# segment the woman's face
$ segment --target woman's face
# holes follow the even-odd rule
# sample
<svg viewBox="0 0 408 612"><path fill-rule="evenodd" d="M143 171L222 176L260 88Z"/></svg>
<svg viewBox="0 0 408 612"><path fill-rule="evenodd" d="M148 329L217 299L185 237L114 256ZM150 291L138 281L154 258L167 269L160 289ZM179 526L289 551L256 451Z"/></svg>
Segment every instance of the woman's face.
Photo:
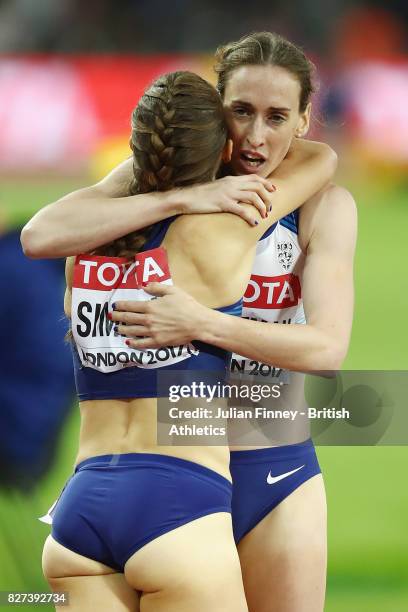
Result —
<svg viewBox="0 0 408 612"><path fill-rule="evenodd" d="M301 90L299 80L287 70L278 66L269 65L265 66L243 66L238 68L231 74L225 90L224 103L229 131L233 144L231 167L236 174L247 174L254 173L266 177L277 168L286 155L294 137L305 135L309 126L310 104L302 114L299 110L299 102Z"/></svg>

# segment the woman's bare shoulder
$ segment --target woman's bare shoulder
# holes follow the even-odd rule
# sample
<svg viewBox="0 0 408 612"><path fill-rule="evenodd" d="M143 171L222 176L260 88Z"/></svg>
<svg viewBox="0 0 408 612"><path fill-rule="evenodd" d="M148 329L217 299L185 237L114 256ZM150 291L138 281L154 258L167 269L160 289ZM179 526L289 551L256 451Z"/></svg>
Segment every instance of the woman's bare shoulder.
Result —
<svg viewBox="0 0 408 612"><path fill-rule="evenodd" d="M299 226L299 242L303 251L306 251L311 237L314 230L318 224L324 224L326 219L334 215L344 217L348 217L355 214L356 210L356 205L353 196L345 187L332 183L330 183L322 189L300 207Z"/></svg>

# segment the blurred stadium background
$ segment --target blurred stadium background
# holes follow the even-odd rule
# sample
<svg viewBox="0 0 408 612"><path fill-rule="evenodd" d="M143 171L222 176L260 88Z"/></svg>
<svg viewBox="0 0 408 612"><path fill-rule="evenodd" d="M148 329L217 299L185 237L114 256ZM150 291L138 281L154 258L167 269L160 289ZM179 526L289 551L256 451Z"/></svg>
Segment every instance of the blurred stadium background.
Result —
<svg viewBox="0 0 408 612"><path fill-rule="evenodd" d="M315 0L269 1L162 0L87 0L3 0L0 4L0 273L1 302L0 445L0 590L47 591L40 565L42 544L49 529L35 518L44 514L71 471L77 443L78 413L73 406L69 358L60 346L63 283L62 266L57 262L27 262L19 252L16 232L38 208L77 187L93 182L126 156L130 112L146 85L158 74L180 68L193 70L212 80L212 53L217 45L254 30L276 30L304 47L318 67L320 87L314 103L314 137L330 142L340 154L339 180L353 192L359 208L359 239L356 262L356 311L350 350L345 369L408 370L407 332L408 286L405 272L408 210L408 3L404 0ZM406 474L408 454L406 447L320 447L319 456L325 474L329 507L329 563L327 612L400 612L408 610L408 495ZM56 301L50 312L51 289Z"/></svg>

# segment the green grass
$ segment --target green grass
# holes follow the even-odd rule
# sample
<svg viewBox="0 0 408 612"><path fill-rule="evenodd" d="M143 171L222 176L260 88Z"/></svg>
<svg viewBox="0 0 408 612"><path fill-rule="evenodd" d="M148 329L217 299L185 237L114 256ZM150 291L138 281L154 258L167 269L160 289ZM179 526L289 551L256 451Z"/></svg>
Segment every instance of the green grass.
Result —
<svg viewBox="0 0 408 612"><path fill-rule="evenodd" d="M49 592L49 588L42 575L41 566L42 546L50 530L49 526L37 520L40 516L44 515L55 499L71 472L77 446L79 426L79 415L75 405L69 416L62 434L55 463L34 494L26 495L14 492L12 493L0 492L0 591ZM27 606L23 608L29 612L38 612L38 606ZM41 610L53 610L53 606L43 605Z"/></svg>
<svg viewBox="0 0 408 612"><path fill-rule="evenodd" d="M408 257L406 230L408 226L408 217L407 194L402 190L396 193L370 194L355 194L358 203L359 231L356 255L355 274L356 297L353 329L349 355L344 365L344 369L408 369L408 327L406 323L406 315L408 311L408 278L405 268Z"/></svg>
<svg viewBox="0 0 408 612"><path fill-rule="evenodd" d="M408 494L404 476L408 458L408 449L404 447L318 447L318 454L325 480L328 501L329 533L329 575L341 577L341 582L354 583L356 577L366 584L375 578L377 584L397 586L408 579L408 533L404 526L404 516L408 516Z"/></svg>
<svg viewBox="0 0 408 612"><path fill-rule="evenodd" d="M354 592L352 590L334 591L329 588L327 594L325 610L327 612L406 612L408 604L408 589L399 591L380 592L376 589L370 590L366 590L362 589Z"/></svg>
<svg viewBox="0 0 408 612"><path fill-rule="evenodd" d="M406 470L408 463L408 447L319 447L318 454L325 477L329 510L329 568L326 612L402 612L408 609L408 531L406 525L408 513L408 492ZM408 335L406 321L408 309L408 277L403 267L407 260L406 231L408 216L405 194L362 190L356 196L359 207L359 239L356 258L356 302L355 319L350 350L345 367L351 369L408 369ZM73 410L62 435L57 461L34 495L29 496L0 494L0 590L49 590L41 575L40 563L42 543L49 531L49 527L36 520L51 504L70 472L77 444L78 414ZM18 184L10 180L2 184L0 202L6 202L12 218L20 223L41 204L52 200L80 183L74 180L52 183L39 180L34 183Z"/></svg>
<svg viewBox="0 0 408 612"><path fill-rule="evenodd" d="M18 227L24 225L29 218L40 208L49 203L61 197L65 194L86 185L87 180L76 178L57 179L52 177L42 177L40 176L35 179L26 180L22 179L18 182L15 178L1 178L0 201L0 222L5 216L5 222L8 227Z"/></svg>

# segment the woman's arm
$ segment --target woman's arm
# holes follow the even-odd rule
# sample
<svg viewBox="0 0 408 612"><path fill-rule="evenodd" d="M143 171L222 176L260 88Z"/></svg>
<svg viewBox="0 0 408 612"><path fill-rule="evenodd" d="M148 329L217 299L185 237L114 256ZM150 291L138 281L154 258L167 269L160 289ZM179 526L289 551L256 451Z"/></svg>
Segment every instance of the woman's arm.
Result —
<svg viewBox="0 0 408 612"><path fill-rule="evenodd" d="M347 353L352 323L354 298L353 283L353 262L356 238L356 210L354 200L348 192L337 187L331 187L317 216L307 251L302 282L303 301L307 324L270 324L224 316L223 321L214 319L211 313L206 313L205 322L200 323L200 339L235 352L251 359L294 371L312 371L339 370Z"/></svg>
<svg viewBox="0 0 408 612"><path fill-rule="evenodd" d="M175 214L222 212L230 212L240 216L251 226L265 215L271 203L271 198L274 188L271 182L255 175L240 177L227 177L211 183L161 193L157 192L141 195L127 196L129 186L133 173L132 159L128 159L116 168L100 182L90 187L81 189L69 194L41 209L24 227L21 236L23 250L28 257L37 258L53 258L88 252L128 233L142 228ZM244 202L253 205L247 208L239 203Z"/></svg>
<svg viewBox="0 0 408 612"><path fill-rule="evenodd" d="M215 222L220 225L219 232L228 235L228 245L231 249L231 241L234 235L238 240L238 246L242 251L244 239L253 245L272 224L302 205L331 181L337 168L337 155L331 147L324 143L300 139L295 139L287 155L276 170L268 177L276 187L276 192L274 196L272 210L267 217L261 219L254 230L250 229L237 218L233 218L229 215L216 216Z"/></svg>
<svg viewBox="0 0 408 612"><path fill-rule="evenodd" d="M130 340L130 346L137 348L156 347L171 344L183 344L195 339L210 343L252 359L295 371L335 370L339 368L347 351L352 320L353 302L353 260L356 237L356 210L353 198L346 190L332 185L321 196L313 216L312 228L307 250L302 287L307 324L301 325L269 324L237 318L204 307L187 294L175 287L165 287L154 284L149 292L163 298L147 302L118 302L113 317L114 321L127 323L126 327L119 325L119 332L131 336L144 336L144 339Z"/></svg>

